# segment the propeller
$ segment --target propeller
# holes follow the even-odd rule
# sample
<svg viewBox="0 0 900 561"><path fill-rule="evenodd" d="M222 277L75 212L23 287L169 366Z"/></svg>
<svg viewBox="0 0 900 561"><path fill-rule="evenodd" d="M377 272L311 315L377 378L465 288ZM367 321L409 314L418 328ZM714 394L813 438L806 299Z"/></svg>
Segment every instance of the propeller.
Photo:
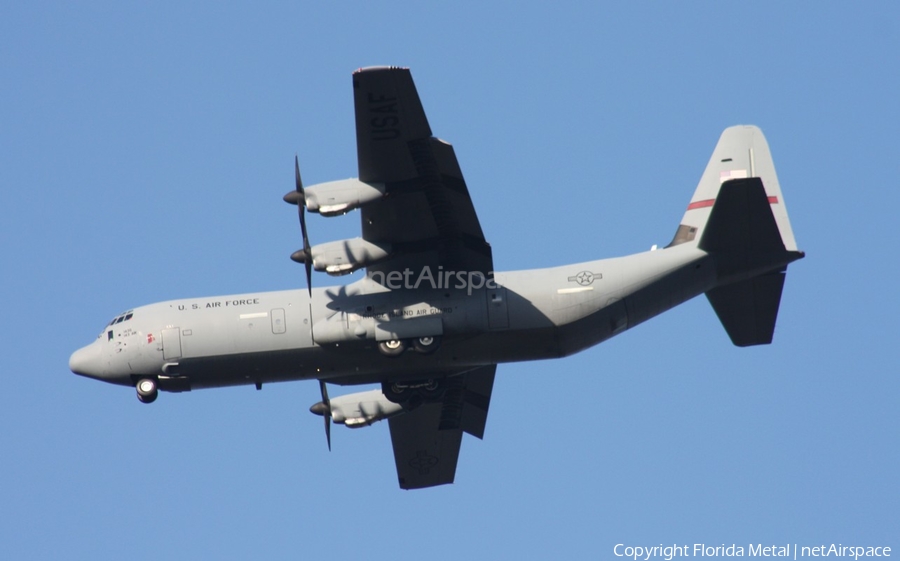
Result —
<svg viewBox="0 0 900 561"><path fill-rule="evenodd" d="M305 218L306 204L306 200L299 169L299 163L298 158L295 154L295 175L296 191L287 194L284 198L286 202L297 204L300 224L303 242L303 249L296 251L291 255L291 259L296 262L304 264L309 295L311 296L312 259L311 248L308 237Z"/></svg>
<svg viewBox="0 0 900 561"><path fill-rule="evenodd" d="M332 415L331 414L331 407L330 400L328 396L326 382L323 380L319 380L322 399L322 401L317 403L310 407L310 411L315 414L324 416L326 438L329 451L331 451L331 445L330 432Z"/></svg>

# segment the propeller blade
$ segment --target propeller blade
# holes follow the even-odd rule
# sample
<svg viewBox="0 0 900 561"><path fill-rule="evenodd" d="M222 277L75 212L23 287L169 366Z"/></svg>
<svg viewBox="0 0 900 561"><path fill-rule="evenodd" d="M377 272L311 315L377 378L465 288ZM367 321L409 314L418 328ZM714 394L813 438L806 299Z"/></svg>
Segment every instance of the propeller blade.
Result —
<svg viewBox="0 0 900 561"><path fill-rule="evenodd" d="M305 267L306 279L308 287L308 293L311 298L311 287L312 267L311 260L307 260L304 264Z"/></svg>
<svg viewBox="0 0 900 561"><path fill-rule="evenodd" d="M303 195L303 191L302 182L299 169L299 162L298 155L295 154L295 180L296 188L297 192ZM301 199L305 203L305 199Z"/></svg>
<svg viewBox="0 0 900 561"><path fill-rule="evenodd" d="M310 243L308 237L305 217L306 205L306 201L299 168L299 160L297 155L295 155L295 180L299 218L303 242L303 251L306 256L304 263L307 283L309 295L311 296L312 260Z"/></svg>
<svg viewBox="0 0 900 561"><path fill-rule="evenodd" d="M325 432L329 451L331 451L331 438L330 433L332 416L331 415L331 406L327 391L327 386L325 380L320 380L320 389L322 397L322 403L324 403L328 414L324 415L325 423Z"/></svg>

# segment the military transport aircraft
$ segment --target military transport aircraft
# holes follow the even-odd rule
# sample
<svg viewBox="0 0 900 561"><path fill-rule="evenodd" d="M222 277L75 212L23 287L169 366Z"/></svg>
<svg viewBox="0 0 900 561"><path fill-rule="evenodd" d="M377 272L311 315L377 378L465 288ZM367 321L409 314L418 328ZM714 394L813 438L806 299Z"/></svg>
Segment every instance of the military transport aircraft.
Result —
<svg viewBox="0 0 900 561"><path fill-rule="evenodd" d="M372 67L353 72L359 178L304 187L295 158L295 188L284 199L298 206L303 247L290 257L306 267L307 289L175 300L134 308L114 317L93 343L73 353L69 365L73 373L136 389L140 402L152 403L160 391L179 392L214 387L309 379L319 380L322 398L310 411L323 416L329 449L331 422L358 428L388 418L400 488L408 489L453 483L463 432L483 438L497 363L564 357L597 344L704 292L735 346L770 344L788 264L804 256L796 245L767 143L758 127L736 126L724 130L669 246L629 256L526 271L494 272L492 256L451 145L433 136L408 68ZM305 211L336 217L359 208L363 237L311 246L307 233ZM311 270L342 276L365 267L366 276L348 285L312 289ZM329 399L326 383L341 385L381 384L379 388Z"/></svg>

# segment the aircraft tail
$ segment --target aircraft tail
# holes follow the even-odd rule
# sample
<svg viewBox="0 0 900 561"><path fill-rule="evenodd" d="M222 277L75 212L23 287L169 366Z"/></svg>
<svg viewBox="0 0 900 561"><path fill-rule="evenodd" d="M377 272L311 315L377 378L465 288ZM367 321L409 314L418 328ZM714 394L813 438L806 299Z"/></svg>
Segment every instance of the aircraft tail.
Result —
<svg viewBox="0 0 900 561"><path fill-rule="evenodd" d="M785 277L787 265L804 256L797 247L767 143L761 131L755 126L734 126L723 132L670 246L690 242L713 256L718 280L717 286L705 293L732 341L737 347L771 343Z"/></svg>

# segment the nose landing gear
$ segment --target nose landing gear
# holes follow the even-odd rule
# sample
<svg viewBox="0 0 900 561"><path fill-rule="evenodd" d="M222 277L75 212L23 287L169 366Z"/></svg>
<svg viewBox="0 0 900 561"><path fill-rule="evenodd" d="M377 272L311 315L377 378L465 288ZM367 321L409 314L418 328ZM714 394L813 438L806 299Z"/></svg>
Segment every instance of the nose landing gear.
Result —
<svg viewBox="0 0 900 561"><path fill-rule="evenodd" d="M158 396L158 385L156 380L148 378L143 378L137 382L136 387L137 396L140 402L148 404L154 402Z"/></svg>

